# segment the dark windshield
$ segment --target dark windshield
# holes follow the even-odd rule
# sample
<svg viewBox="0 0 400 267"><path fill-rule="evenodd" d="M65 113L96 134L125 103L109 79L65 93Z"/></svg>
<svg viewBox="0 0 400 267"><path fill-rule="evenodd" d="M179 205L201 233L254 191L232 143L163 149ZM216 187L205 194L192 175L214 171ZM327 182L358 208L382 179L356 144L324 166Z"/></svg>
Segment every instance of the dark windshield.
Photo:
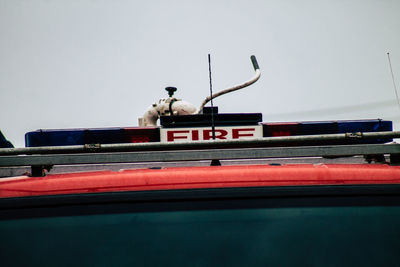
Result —
<svg viewBox="0 0 400 267"><path fill-rule="evenodd" d="M398 264L398 253L400 249L400 206L352 206L340 206L260 207L235 208L229 204L230 200L225 200L224 208L174 210L174 208L157 211L145 212L141 211L84 215L76 215L0 220L0 245L2 266L170 266L272 266L293 265L316 266L385 266ZM198 202L213 206L219 200ZM257 203L267 203L269 199L256 199ZM238 203L236 198L234 205Z"/></svg>

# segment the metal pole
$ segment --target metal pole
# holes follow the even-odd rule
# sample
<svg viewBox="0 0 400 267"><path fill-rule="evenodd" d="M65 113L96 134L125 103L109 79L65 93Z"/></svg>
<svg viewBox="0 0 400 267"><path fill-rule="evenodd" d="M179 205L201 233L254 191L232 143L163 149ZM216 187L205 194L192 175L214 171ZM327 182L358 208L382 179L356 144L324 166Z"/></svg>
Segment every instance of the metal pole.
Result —
<svg viewBox="0 0 400 267"><path fill-rule="evenodd" d="M300 145L312 145L330 141L351 141L355 145L359 140L368 139L373 139L400 138L400 131L389 131L385 132L375 132L351 133L298 136L269 137L239 140L219 140L188 142L160 143L161 142L141 143L107 144L91 144L85 145L63 146L34 147L20 148L0 148L0 156L11 155L53 154L84 153L126 152L145 151L189 150L190 149L222 149L229 148L266 147L282 145L291 145L295 144Z"/></svg>
<svg viewBox="0 0 400 267"><path fill-rule="evenodd" d="M385 154L396 155L400 154L400 144L370 144L368 145L345 145L323 146L293 147L258 148L232 149L216 149L194 150L170 151L155 151L100 153L44 155L28 155L22 156L16 155L0 157L0 167L15 166L38 166L43 169L47 166L58 165L91 164L114 163L153 162L190 161L222 159L251 159L274 158L314 157L321 157L365 155L383 155Z"/></svg>

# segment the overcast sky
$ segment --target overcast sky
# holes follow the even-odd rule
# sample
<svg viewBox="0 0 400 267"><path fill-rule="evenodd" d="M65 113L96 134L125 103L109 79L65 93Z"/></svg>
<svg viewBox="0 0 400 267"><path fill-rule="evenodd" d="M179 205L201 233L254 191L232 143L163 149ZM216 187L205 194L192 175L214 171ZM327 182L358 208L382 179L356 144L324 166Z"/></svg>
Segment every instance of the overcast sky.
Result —
<svg viewBox="0 0 400 267"><path fill-rule="evenodd" d="M296 121L380 118L394 120L395 128L400 129L400 108L397 104L387 56L389 51L398 89L400 77L400 1L396 0L297 0L183 1L170 0L142 1L48 0L44 1L0 0L0 129L15 146L24 147L24 133L40 129L107 127L114 126L137 126L137 120L152 103L167 95L164 89L167 85L179 87L176 96L198 106L209 93L207 53L211 53L214 91L242 83L254 75L249 55L256 55L263 75L256 84L241 91L214 100L214 104L219 106L220 112L262 112L264 121Z"/></svg>

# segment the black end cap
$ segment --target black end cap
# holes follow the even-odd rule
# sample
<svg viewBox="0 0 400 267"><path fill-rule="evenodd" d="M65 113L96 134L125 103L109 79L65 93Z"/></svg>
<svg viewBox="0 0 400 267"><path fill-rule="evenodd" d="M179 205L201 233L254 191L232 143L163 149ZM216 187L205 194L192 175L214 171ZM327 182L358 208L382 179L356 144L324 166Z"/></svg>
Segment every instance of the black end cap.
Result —
<svg viewBox="0 0 400 267"><path fill-rule="evenodd" d="M172 97L174 93L175 91L176 93L177 89L176 87L166 87L165 89L168 93L169 97Z"/></svg>

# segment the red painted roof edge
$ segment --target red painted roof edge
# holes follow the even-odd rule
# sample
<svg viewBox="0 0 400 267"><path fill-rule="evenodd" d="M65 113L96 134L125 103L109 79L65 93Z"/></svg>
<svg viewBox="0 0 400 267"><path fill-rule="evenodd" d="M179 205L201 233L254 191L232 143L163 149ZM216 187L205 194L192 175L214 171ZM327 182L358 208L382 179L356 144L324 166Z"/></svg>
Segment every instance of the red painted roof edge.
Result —
<svg viewBox="0 0 400 267"><path fill-rule="evenodd" d="M50 174L46 177L36 178L23 176L19 177L0 179L0 198L51 195L109 192L126 191L139 191L185 189L241 187L286 186L319 185L374 184L400 184L400 166L392 166L381 164L340 164L324 165L299 164L278 166L262 165L217 166L209 167L184 167L160 169L147 169L127 170L115 172L111 171L103 171L61 174Z"/></svg>

